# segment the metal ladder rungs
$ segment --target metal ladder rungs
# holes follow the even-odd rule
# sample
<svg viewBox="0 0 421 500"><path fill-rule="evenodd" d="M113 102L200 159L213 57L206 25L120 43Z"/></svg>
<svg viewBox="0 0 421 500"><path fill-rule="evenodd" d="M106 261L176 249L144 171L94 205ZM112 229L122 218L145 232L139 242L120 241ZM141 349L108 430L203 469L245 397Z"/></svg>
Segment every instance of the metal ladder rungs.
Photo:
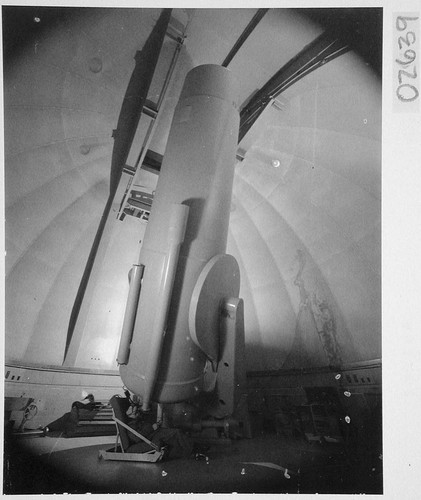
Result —
<svg viewBox="0 0 421 500"><path fill-rule="evenodd" d="M157 105L148 99L147 98L143 107L142 112L143 113L150 117L154 119L156 119L158 112Z"/></svg>
<svg viewBox="0 0 421 500"><path fill-rule="evenodd" d="M178 23L181 24L181 23L172 17L171 17L166 34L167 36L177 42L182 43L186 37L185 32L175 26L174 23ZM184 31L185 29L183 25Z"/></svg>

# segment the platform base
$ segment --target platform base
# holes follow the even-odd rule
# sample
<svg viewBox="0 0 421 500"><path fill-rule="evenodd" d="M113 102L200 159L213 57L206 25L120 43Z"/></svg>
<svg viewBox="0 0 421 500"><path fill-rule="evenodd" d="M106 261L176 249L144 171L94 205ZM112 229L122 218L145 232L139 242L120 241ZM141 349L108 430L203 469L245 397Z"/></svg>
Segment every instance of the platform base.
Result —
<svg viewBox="0 0 421 500"><path fill-rule="evenodd" d="M163 451L151 450L150 452L140 453L125 453L117 451L113 449L109 450L99 450L98 454L98 458L105 460L123 461L146 462L158 462L162 460L164 453Z"/></svg>

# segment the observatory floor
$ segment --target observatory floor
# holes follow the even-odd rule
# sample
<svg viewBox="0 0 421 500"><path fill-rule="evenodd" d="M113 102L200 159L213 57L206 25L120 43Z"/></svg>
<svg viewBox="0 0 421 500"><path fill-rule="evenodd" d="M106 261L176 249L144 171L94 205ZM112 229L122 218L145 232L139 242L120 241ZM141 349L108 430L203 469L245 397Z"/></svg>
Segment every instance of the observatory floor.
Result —
<svg viewBox="0 0 421 500"><path fill-rule="evenodd" d="M229 446L214 446L207 453L207 459L173 459L154 464L126 462L105 461L98 458L98 451L113 448L114 437L71 438L33 437L8 440L5 457L4 484L4 493L15 494L72 493L234 493L382 493L382 477L380 460L374 463L361 455L350 457L340 445L311 443L296 439L288 439L272 434L263 434L257 437L235 441Z"/></svg>

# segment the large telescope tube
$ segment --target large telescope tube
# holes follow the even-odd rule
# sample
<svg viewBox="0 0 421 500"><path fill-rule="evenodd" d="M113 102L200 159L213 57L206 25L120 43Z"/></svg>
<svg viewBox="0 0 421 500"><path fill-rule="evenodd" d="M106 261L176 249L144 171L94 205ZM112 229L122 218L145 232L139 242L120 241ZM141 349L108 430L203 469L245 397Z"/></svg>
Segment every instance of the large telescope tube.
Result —
<svg viewBox="0 0 421 500"><path fill-rule="evenodd" d="M225 253L231 204L232 186L239 125L239 115L236 102L236 82L229 69L216 65L204 65L195 68L188 73L174 116L151 213L140 254L138 264L144 266L143 280L127 362L120 365L120 373L125 386L143 399L143 408L148 409L150 400L162 403L174 403L189 399L202 390L206 356L192 340L189 329L189 308L194 287L203 268L213 256ZM168 260L170 224L175 204L186 206L189 210L184 240L180 247L170 300L162 296L162 285Z"/></svg>

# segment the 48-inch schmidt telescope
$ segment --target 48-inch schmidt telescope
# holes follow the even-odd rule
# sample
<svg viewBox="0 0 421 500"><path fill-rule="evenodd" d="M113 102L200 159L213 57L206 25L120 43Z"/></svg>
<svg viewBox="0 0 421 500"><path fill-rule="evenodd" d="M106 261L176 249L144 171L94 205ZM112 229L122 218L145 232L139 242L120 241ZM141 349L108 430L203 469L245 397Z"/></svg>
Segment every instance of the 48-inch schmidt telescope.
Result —
<svg viewBox="0 0 421 500"><path fill-rule="evenodd" d="M225 254L231 203L232 187L239 126L239 115L236 102L236 84L233 74L223 66L204 65L195 68L187 75L178 105L175 111L150 218L137 264L132 268L129 294L117 360L122 380L126 387L142 399L142 410L148 410L151 403L177 403L190 400L202 392L213 378L213 402L208 409L208 414L222 418L233 414L243 396L245 386L244 353L243 303L239 296L240 278L238 264L232 256Z"/></svg>

